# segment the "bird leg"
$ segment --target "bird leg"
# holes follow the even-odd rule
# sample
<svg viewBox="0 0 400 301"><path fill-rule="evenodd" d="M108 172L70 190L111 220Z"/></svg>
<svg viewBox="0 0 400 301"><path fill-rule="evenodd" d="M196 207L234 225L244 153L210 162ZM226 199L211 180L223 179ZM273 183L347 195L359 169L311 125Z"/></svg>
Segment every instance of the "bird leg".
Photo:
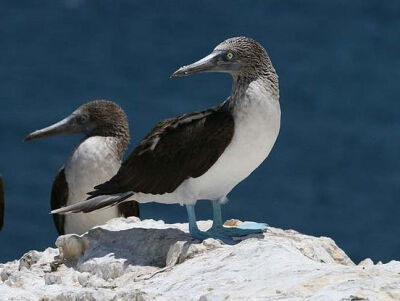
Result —
<svg viewBox="0 0 400 301"><path fill-rule="evenodd" d="M262 233L267 227L267 224L263 223L245 223L237 227L224 227L222 221L221 204L217 201L212 201L213 207L213 223L211 228L207 232L214 234L221 234L232 237L239 236L244 236L252 234Z"/></svg>
<svg viewBox="0 0 400 301"><path fill-rule="evenodd" d="M208 238L212 238L220 240L226 244L233 244L236 242L233 240L228 236L222 233L217 233L201 231L198 227L196 221L195 210L194 205L186 205L187 213L188 213L189 227L189 231L192 237L193 238L202 241Z"/></svg>

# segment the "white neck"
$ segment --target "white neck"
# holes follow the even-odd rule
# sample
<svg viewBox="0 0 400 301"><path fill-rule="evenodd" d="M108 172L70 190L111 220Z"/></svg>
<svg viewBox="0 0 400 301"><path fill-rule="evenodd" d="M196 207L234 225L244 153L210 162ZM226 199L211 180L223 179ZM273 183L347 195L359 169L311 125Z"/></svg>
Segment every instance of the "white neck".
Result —
<svg viewBox="0 0 400 301"><path fill-rule="evenodd" d="M256 79L252 79L240 77L234 77L233 80L232 92L231 97L227 104L229 109L231 112L240 111L247 107L263 103L268 101L273 103L277 102L279 106L279 90L277 90L275 85L271 84L271 82L266 78L260 77Z"/></svg>

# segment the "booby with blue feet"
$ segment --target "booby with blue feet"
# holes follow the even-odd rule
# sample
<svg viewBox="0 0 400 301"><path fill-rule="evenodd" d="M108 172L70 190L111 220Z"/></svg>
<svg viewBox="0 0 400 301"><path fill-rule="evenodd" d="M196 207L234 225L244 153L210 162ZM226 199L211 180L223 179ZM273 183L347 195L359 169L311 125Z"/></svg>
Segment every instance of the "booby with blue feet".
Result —
<svg viewBox="0 0 400 301"><path fill-rule="evenodd" d="M95 186L111 179L118 171L121 165L121 161L129 143L130 137L127 117L123 110L114 102L103 100L95 100L82 105L66 118L50 126L32 133L25 137L26 141L63 134L70 134L79 133L84 135L84 139L75 147L64 166L59 171L54 180L51 193L51 206L52 210L86 201L88 192L93 190ZM124 203L112 208L86 214L82 213L66 216L57 214L53 214L54 223L60 235L72 233L81 234L86 232L95 226L104 224L110 219L122 216L139 216L139 208L137 202Z"/></svg>
<svg viewBox="0 0 400 301"><path fill-rule="evenodd" d="M240 228L227 228L222 225L221 206L227 200L227 196L234 187L249 176L268 156L279 134L281 115L279 100L278 76L265 49L255 40L245 37L235 37L223 41L209 55L190 65L182 67L171 76L180 77L202 72L221 72L230 74L233 79L231 95L221 104L204 111L186 114L175 118L165 119L158 123L133 151L115 176L103 184L96 186L88 201L61 208L51 212L62 214L77 212L87 212L121 203L132 199L142 202L178 203L186 205L189 222L189 229L192 237L201 240L211 237L230 243L234 242L232 237L262 232L266 228L266 224L253 224ZM213 204L213 226L207 231L201 231L196 224L195 205L198 200L211 200Z"/></svg>

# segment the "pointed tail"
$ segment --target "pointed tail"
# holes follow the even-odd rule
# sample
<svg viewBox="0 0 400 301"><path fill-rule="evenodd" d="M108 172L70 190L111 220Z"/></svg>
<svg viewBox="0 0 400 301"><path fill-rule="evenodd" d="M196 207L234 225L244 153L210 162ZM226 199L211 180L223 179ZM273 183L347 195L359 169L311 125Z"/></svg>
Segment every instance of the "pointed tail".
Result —
<svg viewBox="0 0 400 301"><path fill-rule="evenodd" d="M86 213L103 208L111 207L116 205L125 201L133 195L132 191L113 195L101 195L82 202L77 203L69 206L64 207L51 211L52 214L65 214L82 212Z"/></svg>

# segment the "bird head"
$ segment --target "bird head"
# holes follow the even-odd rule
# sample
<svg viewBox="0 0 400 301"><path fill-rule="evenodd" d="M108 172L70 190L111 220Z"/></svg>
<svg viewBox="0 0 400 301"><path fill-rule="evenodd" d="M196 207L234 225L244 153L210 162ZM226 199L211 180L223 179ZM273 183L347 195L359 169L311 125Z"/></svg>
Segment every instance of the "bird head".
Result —
<svg viewBox="0 0 400 301"><path fill-rule="evenodd" d="M54 124L39 130L34 131L25 137L24 141L28 141L62 134L70 134L81 133L88 137L93 136L118 136L121 134L129 134L129 128L127 118L125 113L118 105L113 102L104 100L96 100L84 104L77 109L69 116Z"/></svg>
<svg viewBox="0 0 400 301"><path fill-rule="evenodd" d="M244 37L235 37L226 40L219 44L210 54L196 62L182 67L172 74L171 77L177 77L190 75L195 73L206 72L222 72L229 73L234 76L256 77L268 73L273 67L266 51L258 42L250 38Z"/></svg>

